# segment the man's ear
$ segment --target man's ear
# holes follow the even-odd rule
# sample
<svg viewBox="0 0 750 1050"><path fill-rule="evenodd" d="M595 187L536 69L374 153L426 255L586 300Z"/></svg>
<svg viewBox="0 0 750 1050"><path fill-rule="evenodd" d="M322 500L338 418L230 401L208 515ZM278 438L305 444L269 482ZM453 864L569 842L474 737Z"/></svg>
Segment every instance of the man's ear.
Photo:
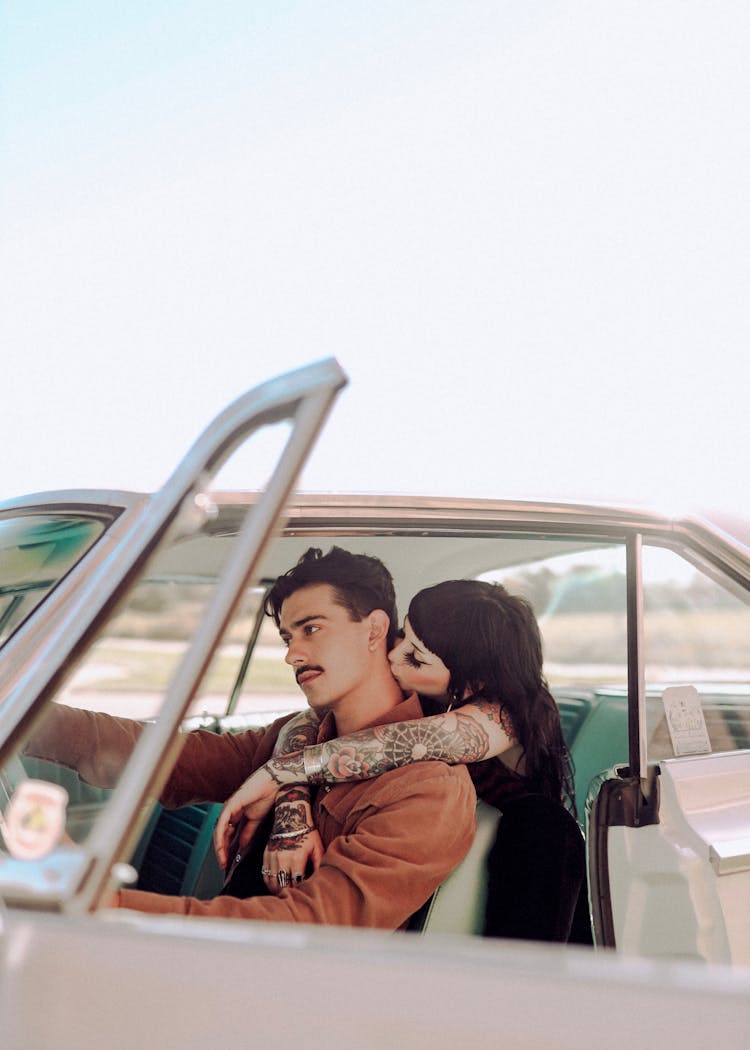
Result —
<svg viewBox="0 0 750 1050"><path fill-rule="evenodd" d="M371 651L375 650L381 642L385 642L387 638L390 626L390 619L388 615L384 610L376 609L371 612L368 617L369 625L369 647Z"/></svg>

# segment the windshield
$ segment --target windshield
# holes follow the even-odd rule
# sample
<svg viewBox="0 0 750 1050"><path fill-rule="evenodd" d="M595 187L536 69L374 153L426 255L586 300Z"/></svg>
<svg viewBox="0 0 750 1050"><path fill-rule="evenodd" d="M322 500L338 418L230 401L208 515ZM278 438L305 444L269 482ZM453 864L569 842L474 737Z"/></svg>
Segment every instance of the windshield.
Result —
<svg viewBox="0 0 750 1050"><path fill-rule="evenodd" d="M67 573L79 562L105 530L105 523L94 518L75 514L25 513L0 520L0 646L2 646Z"/></svg>

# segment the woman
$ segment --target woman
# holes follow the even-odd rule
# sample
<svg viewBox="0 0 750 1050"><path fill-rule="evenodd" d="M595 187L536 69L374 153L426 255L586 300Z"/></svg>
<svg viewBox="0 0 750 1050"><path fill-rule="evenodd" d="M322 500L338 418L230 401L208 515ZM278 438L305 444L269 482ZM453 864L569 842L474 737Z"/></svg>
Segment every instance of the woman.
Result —
<svg viewBox="0 0 750 1050"><path fill-rule="evenodd" d="M226 803L216 827L215 841L220 861L225 862L236 828L241 828L234 845L245 846L272 804L276 802L275 821L264 857L263 877L270 892L278 892L290 882L298 882L321 862L322 846L312 824L309 785L368 779L409 762L432 760L467 764L479 797L500 809L512 799L534 793L575 810L570 764L557 707L543 678L541 637L533 611L525 599L509 594L502 585L470 580L446 581L417 593L410 605L402 636L389 655L392 672L405 693L418 692L427 718L386 725L315 744L319 720L310 710L288 723L273 759L254 773Z"/></svg>

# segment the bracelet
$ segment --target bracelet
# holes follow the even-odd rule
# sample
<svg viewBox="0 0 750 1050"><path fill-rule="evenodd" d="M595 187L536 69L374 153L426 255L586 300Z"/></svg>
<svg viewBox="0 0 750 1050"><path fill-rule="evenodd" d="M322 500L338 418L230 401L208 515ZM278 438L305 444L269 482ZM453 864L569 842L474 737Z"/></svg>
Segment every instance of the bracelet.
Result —
<svg viewBox="0 0 750 1050"><path fill-rule="evenodd" d="M276 839L284 839L298 837L306 834L314 829L308 825L304 827L296 830L285 832L278 832L272 833L270 837Z"/></svg>
<svg viewBox="0 0 750 1050"><path fill-rule="evenodd" d="M303 768L306 780L310 784L321 784L326 782L324 769L323 750L323 744L315 744L307 747L303 749Z"/></svg>

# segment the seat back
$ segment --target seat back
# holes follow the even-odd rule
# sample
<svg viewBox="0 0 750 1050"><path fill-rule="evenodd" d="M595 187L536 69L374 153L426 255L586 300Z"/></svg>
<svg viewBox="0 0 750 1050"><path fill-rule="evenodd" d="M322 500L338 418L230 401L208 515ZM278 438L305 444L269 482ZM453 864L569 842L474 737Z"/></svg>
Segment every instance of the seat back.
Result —
<svg viewBox="0 0 750 1050"><path fill-rule="evenodd" d="M502 816L498 810L480 801L477 805L477 831L470 852L438 890L420 915L419 927L423 933L465 933L548 941L591 943L585 872L584 840L575 818L561 806L542 796L528 795L506 804Z"/></svg>
<svg viewBox="0 0 750 1050"><path fill-rule="evenodd" d="M422 933L483 933L487 885L487 857L496 835L501 816L500 811L478 800L476 813L477 828L474 840L468 854L446 880L438 887L426 908L421 927Z"/></svg>

